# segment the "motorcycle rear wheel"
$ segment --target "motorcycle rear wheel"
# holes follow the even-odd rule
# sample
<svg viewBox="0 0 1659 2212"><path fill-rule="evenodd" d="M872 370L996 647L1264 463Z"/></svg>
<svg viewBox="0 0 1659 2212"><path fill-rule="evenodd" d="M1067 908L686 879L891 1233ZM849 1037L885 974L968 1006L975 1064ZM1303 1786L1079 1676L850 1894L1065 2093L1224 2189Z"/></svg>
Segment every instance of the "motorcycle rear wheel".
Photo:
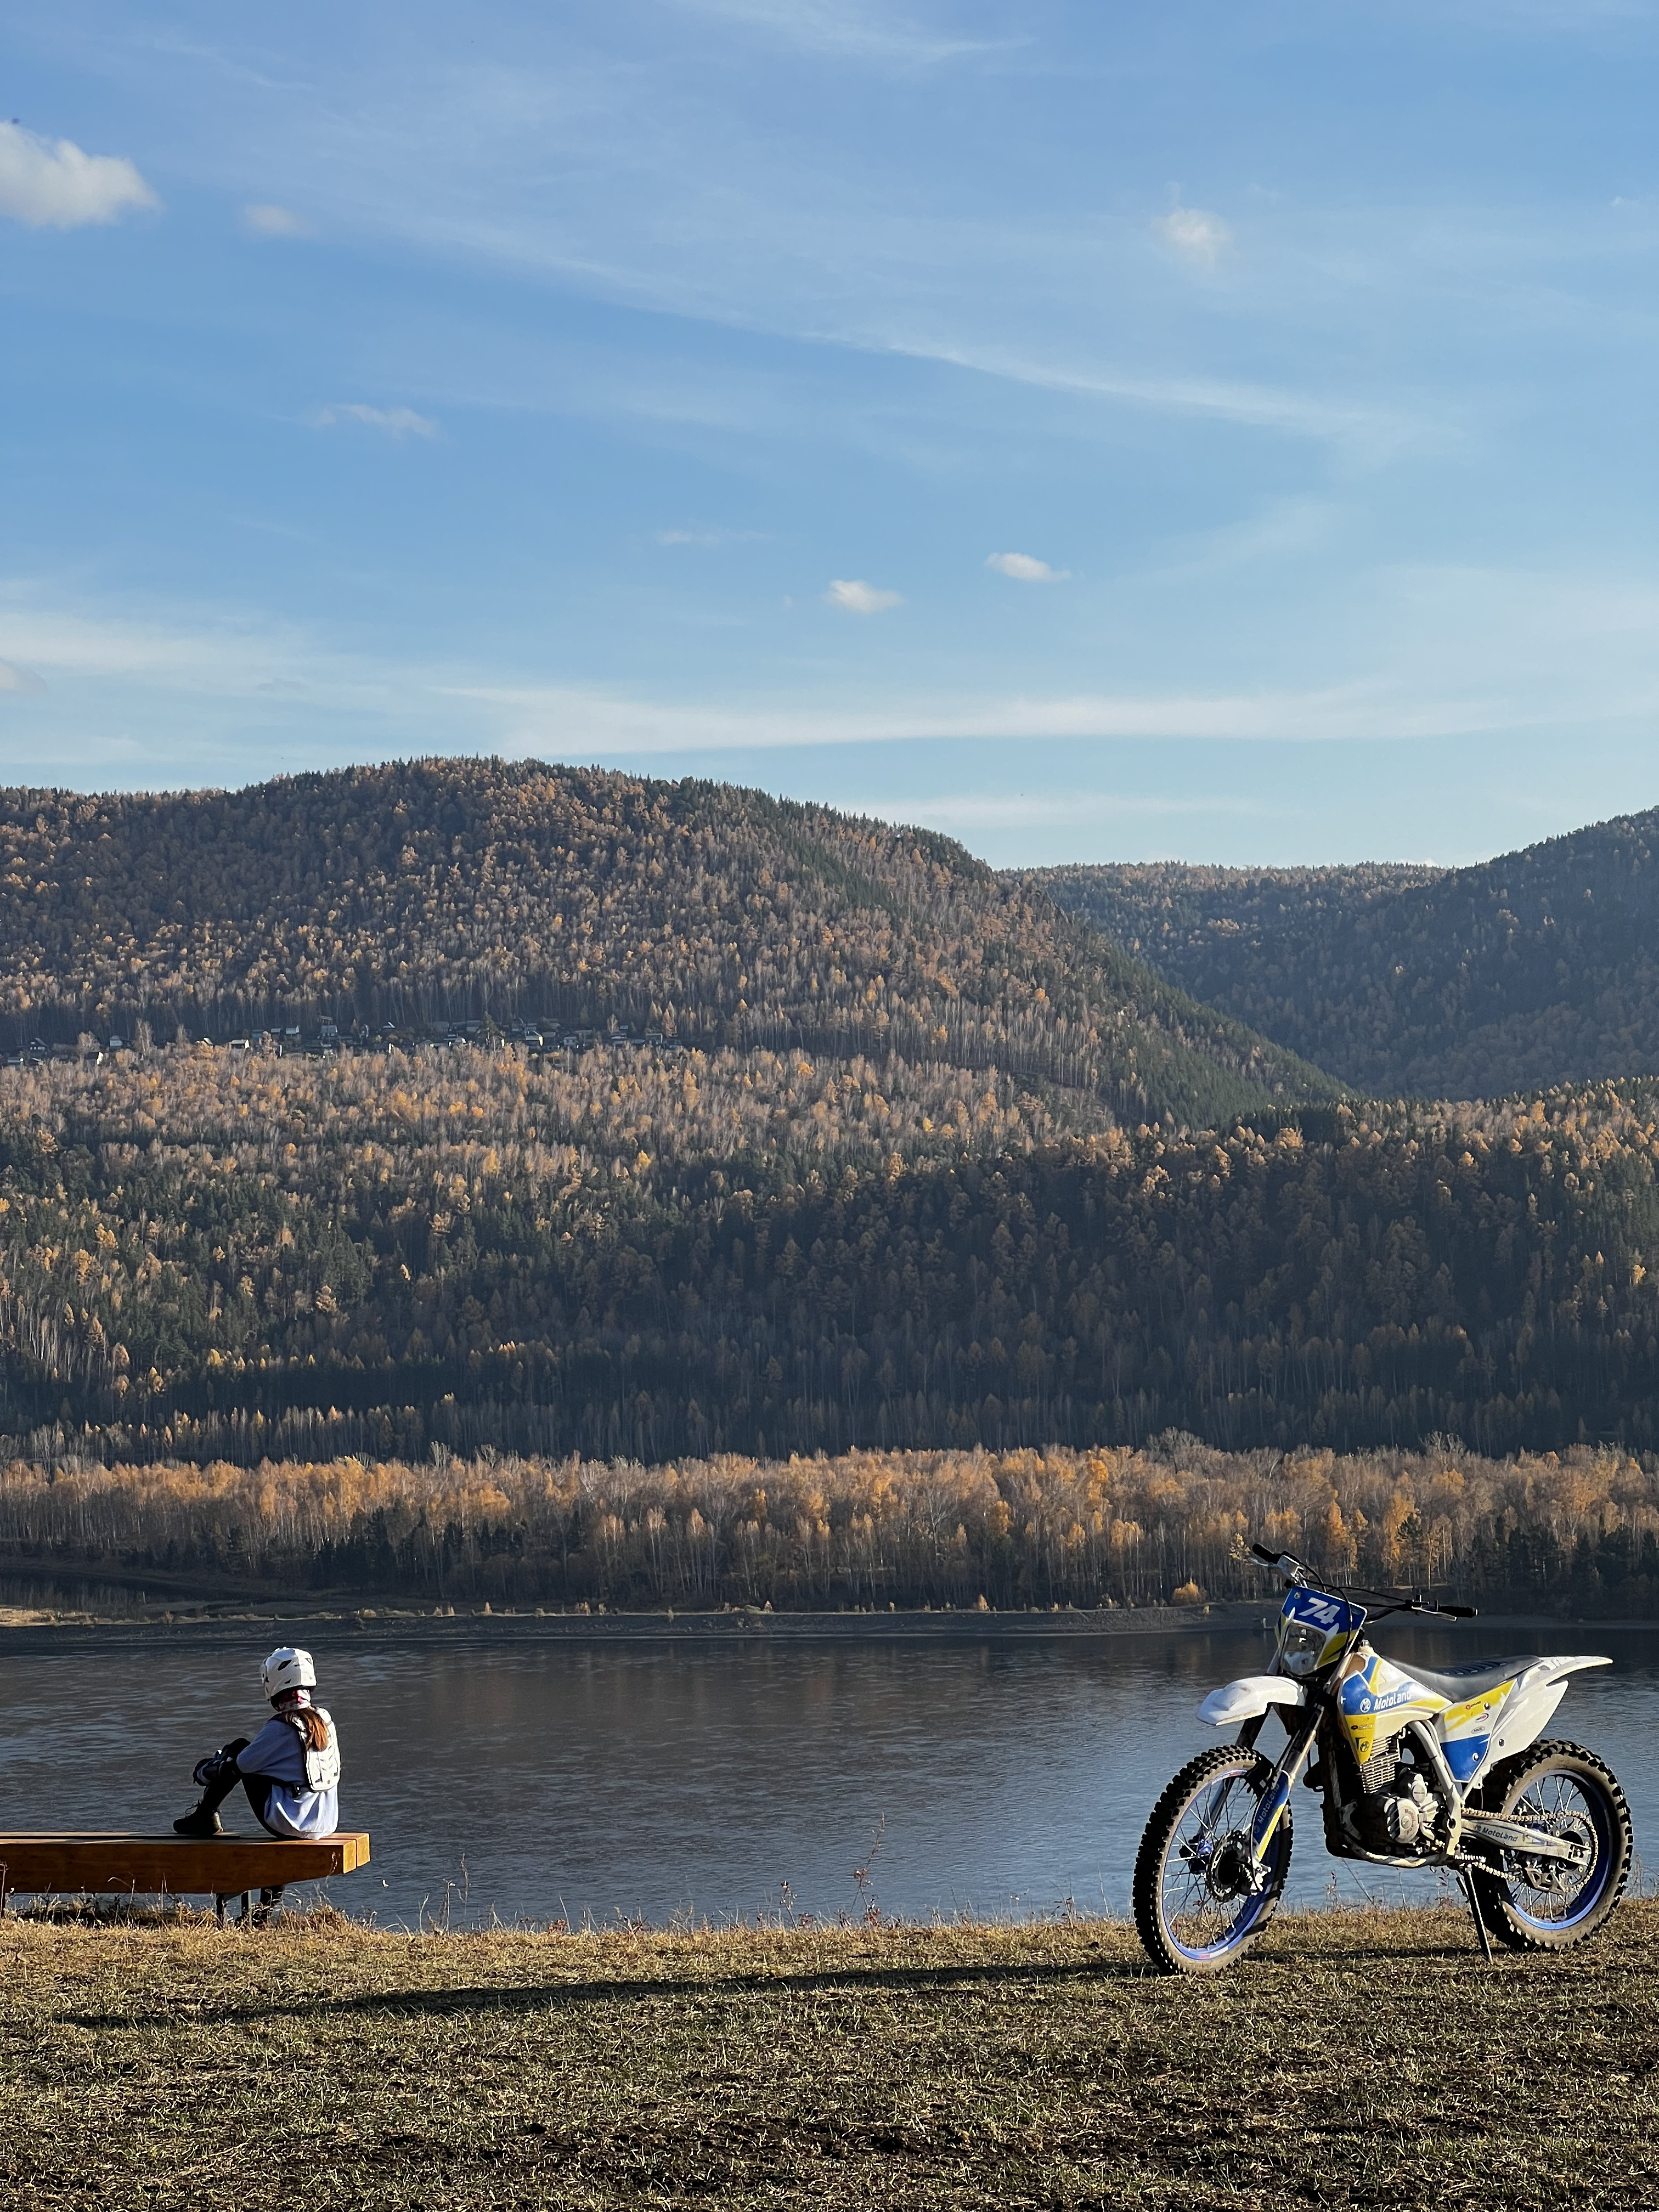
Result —
<svg viewBox="0 0 1659 2212"><path fill-rule="evenodd" d="M1540 1741L1496 1767L1481 1790L1481 1809L1582 1837L1594 1850L1589 1867L1579 1876L1557 1862L1527 1861L1522 1854L1504 1852L1504 1872L1477 1870L1474 1879L1486 1925L1506 1945L1518 1950L1559 1951L1574 1947L1600 1930L1617 1906L1629 1877L1633 1846L1632 1821L1621 1789L1609 1767L1593 1753L1568 1741Z"/></svg>
<svg viewBox="0 0 1659 2212"><path fill-rule="evenodd" d="M1249 1747L1219 1746L1191 1760L1165 1787L1151 1816L1135 1860L1133 1893L1137 1930L1153 1965L1164 1973L1215 1973L1237 1963L1261 1934L1276 1908L1287 1876L1291 1847L1291 1815L1287 1804L1267 1848L1260 1887L1249 1887L1248 1839L1251 1821L1273 1771L1271 1762Z"/></svg>

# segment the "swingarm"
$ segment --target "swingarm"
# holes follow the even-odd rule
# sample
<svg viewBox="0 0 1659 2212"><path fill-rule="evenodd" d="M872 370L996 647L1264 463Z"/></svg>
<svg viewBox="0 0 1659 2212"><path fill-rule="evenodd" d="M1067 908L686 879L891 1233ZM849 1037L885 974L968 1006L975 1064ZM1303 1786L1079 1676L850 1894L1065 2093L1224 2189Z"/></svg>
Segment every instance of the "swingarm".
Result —
<svg viewBox="0 0 1659 2212"><path fill-rule="evenodd" d="M1462 1824L1462 1840L1481 1842L1528 1859L1560 1861L1577 1869L1589 1865L1594 1854L1586 1844L1498 1815L1467 1813Z"/></svg>

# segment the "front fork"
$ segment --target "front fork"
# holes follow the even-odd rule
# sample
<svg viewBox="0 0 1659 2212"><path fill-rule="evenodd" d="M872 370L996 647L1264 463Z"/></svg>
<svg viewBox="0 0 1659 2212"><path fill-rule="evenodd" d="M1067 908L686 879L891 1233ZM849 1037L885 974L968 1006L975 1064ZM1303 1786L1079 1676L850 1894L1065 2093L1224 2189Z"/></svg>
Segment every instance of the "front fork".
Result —
<svg viewBox="0 0 1659 2212"><path fill-rule="evenodd" d="M1287 1741L1259 1802L1250 1829L1251 1864L1259 1870L1286 1808L1294 1779L1310 1750L1322 1716L1317 1708L1304 1712L1294 1724L1290 1724ZM1266 1718L1261 1715L1244 1723L1237 1740L1242 1746L1253 1747Z"/></svg>

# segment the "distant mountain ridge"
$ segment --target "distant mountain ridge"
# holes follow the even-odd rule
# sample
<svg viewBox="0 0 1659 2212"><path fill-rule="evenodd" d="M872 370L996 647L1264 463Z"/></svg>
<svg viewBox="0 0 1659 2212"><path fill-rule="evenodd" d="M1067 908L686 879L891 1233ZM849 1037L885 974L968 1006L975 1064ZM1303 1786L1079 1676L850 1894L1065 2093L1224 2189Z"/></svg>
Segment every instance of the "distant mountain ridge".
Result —
<svg viewBox="0 0 1659 2212"><path fill-rule="evenodd" d="M1494 1097L1552 1085L1659 1073L1659 809L1608 821L1461 870L1373 866L1302 870L1227 870L1170 864L1053 869L1030 880L1180 988L1245 1023L1369 1097Z"/></svg>
<svg viewBox="0 0 1659 2212"><path fill-rule="evenodd" d="M1203 1124L1265 1106L1334 1097L1338 1086L1228 1018L1193 1002L1023 881L1000 878L950 840L726 787L489 760L425 760L287 778L235 792L101 795L22 790L0 793L0 1012L20 1032L185 1021L224 1036L234 1027L322 1015L376 1023L532 1013L564 1023L625 1019L687 1042L802 1047L993 1066L1098 1097L1117 1115Z"/></svg>

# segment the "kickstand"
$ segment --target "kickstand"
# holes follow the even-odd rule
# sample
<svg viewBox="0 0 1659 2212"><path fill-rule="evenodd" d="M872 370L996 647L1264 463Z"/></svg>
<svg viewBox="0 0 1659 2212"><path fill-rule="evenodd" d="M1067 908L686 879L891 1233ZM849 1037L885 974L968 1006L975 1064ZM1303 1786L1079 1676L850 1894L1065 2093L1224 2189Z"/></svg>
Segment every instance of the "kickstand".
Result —
<svg viewBox="0 0 1659 2212"><path fill-rule="evenodd" d="M1494 1962L1489 1936L1481 1910L1473 1870L1467 1865L1459 1869L1465 1893L1480 1938L1486 1961L1489 1966Z"/></svg>

